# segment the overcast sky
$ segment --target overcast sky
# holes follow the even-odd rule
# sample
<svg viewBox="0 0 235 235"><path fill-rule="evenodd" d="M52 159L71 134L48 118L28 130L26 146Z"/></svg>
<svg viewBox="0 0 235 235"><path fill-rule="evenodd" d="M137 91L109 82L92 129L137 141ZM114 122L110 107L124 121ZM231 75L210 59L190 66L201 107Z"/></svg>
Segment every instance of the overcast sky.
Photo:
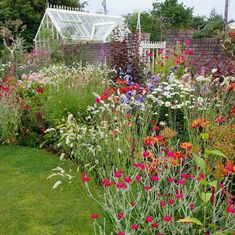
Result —
<svg viewBox="0 0 235 235"><path fill-rule="evenodd" d="M106 0L107 4L107 7L109 14L116 15L123 15L131 12L140 10L140 11L152 9L152 3L156 1L154 0ZM219 13L223 14L224 10L225 0L179 0L179 2L183 2L186 6L194 7L194 15L209 15L210 12L214 7ZM86 1L90 4L89 5L86 9L92 12L96 12L102 10L102 0L88 0ZM229 17L231 19L235 19L235 0L230 0L230 4Z"/></svg>

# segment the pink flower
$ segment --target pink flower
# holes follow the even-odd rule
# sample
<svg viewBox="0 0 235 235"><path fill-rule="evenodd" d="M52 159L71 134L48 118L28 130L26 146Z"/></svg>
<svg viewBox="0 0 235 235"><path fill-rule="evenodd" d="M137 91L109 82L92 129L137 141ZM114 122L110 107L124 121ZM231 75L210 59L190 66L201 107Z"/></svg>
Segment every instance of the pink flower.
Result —
<svg viewBox="0 0 235 235"><path fill-rule="evenodd" d="M186 45L190 45L191 41L188 39L186 39L185 42Z"/></svg>
<svg viewBox="0 0 235 235"><path fill-rule="evenodd" d="M133 207L135 204L136 203L132 201L131 203L130 201L130 205Z"/></svg>
<svg viewBox="0 0 235 235"><path fill-rule="evenodd" d="M158 228L158 224L156 223L154 223L150 226L152 226L152 228Z"/></svg>
<svg viewBox="0 0 235 235"><path fill-rule="evenodd" d="M101 98L100 97L96 97L95 101L98 105L101 101Z"/></svg>
<svg viewBox="0 0 235 235"><path fill-rule="evenodd" d="M122 177L122 172L120 171L116 172L114 172L114 177L118 178Z"/></svg>
<svg viewBox="0 0 235 235"><path fill-rule="evenodd" d="M185 184L185 180L181 179L176 182L180 185L184 185Z"/></svg>
<svg viewBox="0 0 235 235"><path fill-rule="evenodd" d="M117 219L121 219L125 216L124 215L123 213L119 213L117 217L119 218Z"/></svg>
<svg viewBox="0 0 235 235"><path fill-rule="evenodd" d="M162 194L161 193L157 193L156 196L158 197L162 197Z"/></svg>
<svg viewBox="0 0 235 235"><path fill-rule="evenodd" d="M175 153L174 155L174 152L169 151L168 153L167 151L167 156L172 157L174 157Z"/></svg>
<svg viewBox="0 0 235 235"><path fill-rule="evenodd" d="M235 212L235 208L230 205L227 209L227 212L230 213L234 214Z"/></svg>
<svg viewBox="0 0 235 235"><path fill-rule="evenodd" d="M170 205L172 205L176 202L175 201L174 199L170 199L169 202Z"/></svg>
<svg viewBox="0 0 235 235"><path fill-rule="evenodd" d="M133 182L131 181L133 180L129 177L125 177L127 178L124 178L124 182L129 183Z"/></svg>
<svg viewBox="0 0 235 235"><path fill-rule="evenodd" d="M215 122L219 124L221 124L225 122L227 120L224 118L223 118L220 117L216 118Z"/></svg>
<svg viewBox="0 0 235 235"><path fill-rule="evenodd" d="M138 230L139 226L136 224L132 224L131 228L134 230Z"/></svg>
<svg viewBox="0 0 235 235"><path fill-rule="evenodd" d="M159 233L156 235L165 235L163 233Z"/></svg>
<svg viewBox="0 0 235 235"><path fill-rule="evenodd" d="M147 151L146 151L144 152L143 153L143 157L149 157L150 155L151 154Z"/></svg>
<svg viewBox="0 0 235 235"><path fill-rule="evenodd" d="M162 219L166 222L171 222L172 221L172 217L170 216L166 216Z"/></svg>
<svg viewBox="0 0 235 235"><path fill-rule="evenodd" d="M160 207L161 206L163 207L167 205L167 203L163 201L161 201L160 203Z"/></svg>
<svg viewBox="0 0 235 235"><path fill-rule="evenodd" d="M112 184L108 179L104 179L103 182L104 186L106 187L110 187Z"/></svg>
<svg viewBox="0 0 235 235"><path fill-rule="evenodd" d="M174 198L179 199L183 198L183 194L181 193L179 193L174 196L176 197Z"/></svg>
<svg viewBox="0 0 235 235"><path fill-rule="evenodd" d="M170 183L174 182L174 178L169 178L166 180Z"/></svg>
<svg viewBox="0 0 235 235"><path fill-rule="evenodd" d="M125 233L121 231L116 234L118 235L125 235Z"/></svg>
<svg viewBox="0 0 235 235"><path fill-rule="evenodd" d="M83 175L82 177L82 181L85 182L89 182L90 178L86 175Z"/></svg>
<svg viewBox="0 0 235 235"><path fill-rule="evenodd" d="M186 179L189 178L189 175L185 173L182 173L181 175L182 179Z"/></svg>
<svg viewBox="0 0 235 235"><path fill-rule="evenodd" d="M190 203L189 206L189 207L192 211L194 208L194 203Z"/></svg>
<svg viewBox="0 0 235 235"><path fill-rule="evenodd" d="M94 219L94 220L99 218L99 215L94 213L94 214L91 215L91 218Z"/></svg>
<svg viewBox="0 0 235 235"><path fill-rule="evenodd" d="M138 175L135 177L137 182L140 182L142 177Z"/></svg>
<svg viewBox="0 0 235 235"><path fill-rule="evenodd" d="M151 190L151 186L144 186L144 189L147 191Z"/></svg>
<svg viewBox="0 0 235 235"><path fill-rule="evenodd" d="M145 220L146 220L147 223L151 223L153 221L153 217L151 216L147 216Z"/></svg>
<svg viewBox="0 0 235 235"><path fill-rule="evenodd" d="M153 176L150 178L154 181L157 181L161 179L157 176Z"/></svg>
<svg viewBox="0 0 235 235"><path fill-rule="evenodd" d="M126 189L127 187L128 186L124 183L117 183L116 186L118 189Z"/></svg>

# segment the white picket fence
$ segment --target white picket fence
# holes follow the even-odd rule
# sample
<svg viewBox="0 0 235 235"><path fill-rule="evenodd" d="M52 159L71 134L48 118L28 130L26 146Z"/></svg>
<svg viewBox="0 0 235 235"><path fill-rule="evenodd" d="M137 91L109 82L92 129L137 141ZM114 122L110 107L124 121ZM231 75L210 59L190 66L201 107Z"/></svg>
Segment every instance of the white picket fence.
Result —
<svg viewBox="0 0 235 235"><path fill-rule="evenodd" d="M153 74L155 65L156 58L158 58L160 54L159 55L160 50L165 49L166 47L166 43L165 41L161 42L150 42L142 41L140 45L140 49L139 53L143 60L143 62L146 62L147 66L147 70L149 71L151 67L152 72Z"/></svg>

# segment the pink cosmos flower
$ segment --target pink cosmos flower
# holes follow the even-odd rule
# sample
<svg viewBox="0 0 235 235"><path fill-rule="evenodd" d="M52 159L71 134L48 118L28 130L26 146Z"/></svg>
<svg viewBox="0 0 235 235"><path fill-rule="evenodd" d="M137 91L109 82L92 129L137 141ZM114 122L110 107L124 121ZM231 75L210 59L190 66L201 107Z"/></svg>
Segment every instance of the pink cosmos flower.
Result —
<svg viewBox="0 0 235 235"><path fill-rule="evenodd" d="M136 224L132 224L131 228L134 230L138 230L139 226Z"/></svg>
<svg viewBox="0 0 235 235"><path fill-rule="evenodd" d="M170 199L169 202L170 205L172 205L176 202L175 201L174 199Z"/></svg>
<svg viewBox="0 0 235 235"><path fill-rule="evenodd" d="M172 221L172 217L170 216L167 216L163 217L163 220L166 222L171 222Z"/></svg>
<svg viewBox="0 0 235 235"><path fill-rule="evenodd" d="M117 217L119 218L117 219L122 219L124 217L124 213L119 213Z"/></svg>
<svg viewBox="0 0 235 235"><path fill-rule="evenodd" d="M167 203L163 201L161 201L160 203L160 207L161 206L163 207L167 205Z"/></svg>
<svg viewBox="0 0 235 235"><path fill-rule="evenodd" d="M129 183L133 182L131 181L133 180L129 177L125 177L127 178L124 178L124 182Z"/></svg>
<svg viewBox="0 0 235 235"><path fill-rule="evenodd" d="M174 182L174 178L169 178L166 180L170 183Z"/></svg>
<svg viewBox="0 0 235 235"><path fill-rule="evenodd" d="M154 181L157 181L161 179L157 176L153 176L150 178Z"/></svg>
<svg viewBox="0 0 235 235"><path fill-rule="evenodd" d="M94 219L94 220L99 218L99 215L94 213L94 214L91 215L91 218Z"/></svg>
<svg viewBox="0 0 235 235"><path fill-rule="evenodd" d="M151 216L147 216L145 220L146 220L147 223L151 223L153 221L153 217Z"/></svg>

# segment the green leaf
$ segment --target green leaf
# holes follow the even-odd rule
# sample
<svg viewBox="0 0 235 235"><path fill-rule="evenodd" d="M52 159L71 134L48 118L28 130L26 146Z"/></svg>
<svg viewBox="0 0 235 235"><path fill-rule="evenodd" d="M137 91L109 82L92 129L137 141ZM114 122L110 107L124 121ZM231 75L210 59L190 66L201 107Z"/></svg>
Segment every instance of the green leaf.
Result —
<svg viewBox="0 0 235 235"><path fill-rule="evenodd" d="M217 187L218 185L217 181L213 181L208 184L212 187L218 188Z"/></svg>
<svg viewBox="0 0 235 235"><path fill-rule="evenodd" d="M208 186L208 181L204 180L201 180L200 183L201 184L206 186L207 184Z"/></svg>
<svg viewBox="0 0 235 235"><path fill-rule="evenodd" d="M203 133L200 135L203 140L208 140L209 138L209 134L207 133Z"/></svg>
<svg viewBox="0 0 235 235"><path fill-rule="evenodd" d="M200 157L199 156L195 156L195 160L198 166L204 171L206 168L206 164L204 160Z"/></svg>
<svg viewBox="0 0 235 235"><path fill-rule="evenodd" d="M233 235L231 234L235 234L235 230L226 230L222 232L227 235L229 234Z"/></svg>
<svg viewBox="0 0 235 235"><path fill-rule="evenodd" d="M194 223L202 226L202 224L200 220L196 218L183 218L185 219L181 219L176 222L190 223Z"/></svg>
<svg viewBox="0 0 235 235"><path fill-rule="evenodd" d="M210 199L212 195L212 193L202 193L201 196L202 199L205 204L207 204Z"/></svg>
<svg viewBox="0 0 235 235"><path fill-rule="evenodd" d="M217 150L210 150L206 149L205 151L205 155L208 156L213 156L227 158L221 151Z"/></svg>

